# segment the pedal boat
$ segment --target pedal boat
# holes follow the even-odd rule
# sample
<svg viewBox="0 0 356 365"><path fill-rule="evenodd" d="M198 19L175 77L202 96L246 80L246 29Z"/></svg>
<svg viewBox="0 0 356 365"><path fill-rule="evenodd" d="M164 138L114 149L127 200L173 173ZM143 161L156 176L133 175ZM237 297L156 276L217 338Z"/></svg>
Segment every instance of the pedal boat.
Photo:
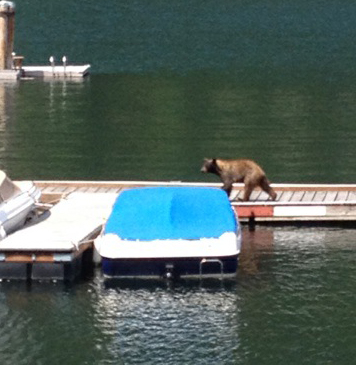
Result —
<svg viewBox="0 0 356 365"><path fill-rule="evenodd" d="M119 194L101 234L95 241L95 248L101 260L102 268L105 277L120 278L139 277L143 278L152 277L176 278L181 277L218 277L235 276L238 265L238 257L241 245L241 236L239 223L225 192L218 188L195 187L148 187L128 189Z"/></svg>

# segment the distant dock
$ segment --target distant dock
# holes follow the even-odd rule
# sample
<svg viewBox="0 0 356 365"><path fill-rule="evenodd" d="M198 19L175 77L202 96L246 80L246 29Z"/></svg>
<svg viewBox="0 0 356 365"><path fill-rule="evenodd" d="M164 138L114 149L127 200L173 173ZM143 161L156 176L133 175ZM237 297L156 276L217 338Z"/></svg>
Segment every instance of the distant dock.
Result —
<svg viewBox="0 0 356 365"><path fill-rule="evenodd" d="M49 79L47 78L56 79L74 79L83 78L89 74L90 66L89 64L85 65L67 65L69 66L58 65L54 67L50 66L23 66L21 69L20 78L40 78Z"/></svg>
<svg viewBox="0 0 356 365"><path fill-rule="evenodd" d="M43 206L50 208L25 228L11 234L0 242L0 279L37 280L74 280L82 270L84 260L93 265L93 242L111 212L111 208L117 196L122 190L127 188L157 186L205 186L221 188L221 184L209 183L161 182L93 181L34 181L41 190ZM239 202L243 189L243 184L236 184L230 197L232 206L236 211L241 222L246 223L252 228L257 224L299 224L304 223L321 224L326 222L330 224L348 223L356 227L356 184L341 185L293 184L271 184L277 193L276 201L268 200L266 193L258 190L254 191L249 202Z"/></svg>
<svg viewBox="0 0 356 365"><path fill-rule="evenodd" d="M14 44L15 28L15 3L12 1L0 0L0 80L5 80L6 82L19 80L20 79L35 79L39 78L44 79L55 79L59 80L70 79L77 79L82 78L89 74L90 65L69 65L67 62L67 57L63 56L61 60L62 64L60 65L56 64L53 56L49 56L50 65L36 66L24 66L23 64L25 56L16 55L13 48Z"/></svg>

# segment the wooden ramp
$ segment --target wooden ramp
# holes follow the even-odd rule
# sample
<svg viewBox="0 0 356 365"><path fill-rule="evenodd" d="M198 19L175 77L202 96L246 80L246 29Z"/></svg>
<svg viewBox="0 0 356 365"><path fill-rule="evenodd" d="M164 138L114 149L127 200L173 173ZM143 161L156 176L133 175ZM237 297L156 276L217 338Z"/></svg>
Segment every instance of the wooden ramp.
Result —
<svg viewBox="0 0 356 365"><path fill-rule="evenodd" d="M74 192L63 199L41 217L40 221L10 235L0 242L0 278L42 279L49 278L66 279L75 276L80 257L85 250L91 245L91 241L99 232L109 215L117 194L86 193Z"/></svg>

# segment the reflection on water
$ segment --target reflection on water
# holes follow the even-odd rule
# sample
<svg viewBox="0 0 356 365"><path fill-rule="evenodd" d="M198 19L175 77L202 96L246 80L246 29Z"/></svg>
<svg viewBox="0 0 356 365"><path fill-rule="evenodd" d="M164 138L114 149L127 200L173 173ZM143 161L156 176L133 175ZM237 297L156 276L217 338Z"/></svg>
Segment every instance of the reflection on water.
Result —
<svg viewBox="0 0 356 365"><path fill-rule="evenodd" d="M249 328L241 327L242 350L251 349L255 359L266 359L267 364L282 363L301 363L311 364L338 363L347 364L347 358L354 355L354 348L350 345L356 329L351 319L355 302L353 287L356 277L353 267L355 260L355 237L354 230L331 229L306 229L284 228L274 229L273 252L268 250L266 255L260 253L259 271L253 280L249 280L248 301L240 313L240 319L249 323ZM249 345L254 344L253 350Z"/></svg>
<svg viewBox="0 0 356 365"><path fill-rule="evenodd" d="M154 364L158 362L168 364L187 363L205 364L208 359L214 359L219 363L234 363L234 354L239 346L238 331L239 323L236 305L236 292L234 291L212 289L208 290L191 288L184 286L172 289L163 290L152 286L145 289L123 289L119 287L115 289L109 289L106 295L98 303L97 312L101 312L99 323L105 333L115 333L114 341L109 346L111 351L120 352L122 360L128 364L136 364L141 363Z"/></svg>
<svg viewBox="0 0 356 365"><path fill-rule="evenodd" d="M15 82L3 80L0 80L0 156L6 155L6 151L8 148L8 137L14 127L15 112L14 107L15 97L17 84ZM0 169L4 169L4 163L2 160L0 163Z"/></svg>
<svg viewBox="0 0 356 365"><path fill-rule="evenodd" d="M60 283L26 283L0 282L0 355L4 363L29 364L63 363L74 364L205 364L211 362L222 364L287 363L321 364L330 363L347 364L354 354L354 337L356 326L350 319L356 305L353 288L356 277L354 268L355 256L354 230L299 228L288 227L271 229L262 227L254 232L244 231L241 267L236 279L223 282L216 280L202 282L189 280L170 283L163 281L105 281L98 270L92 279L67 286Z"/></svg>

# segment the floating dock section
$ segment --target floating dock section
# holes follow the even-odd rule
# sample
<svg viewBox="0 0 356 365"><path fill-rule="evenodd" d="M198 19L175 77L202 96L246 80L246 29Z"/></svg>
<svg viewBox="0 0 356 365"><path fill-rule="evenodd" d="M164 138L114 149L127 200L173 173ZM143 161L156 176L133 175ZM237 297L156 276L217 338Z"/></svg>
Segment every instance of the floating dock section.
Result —
<svg viewBox="0 0 356 365"><path fill-rule="evenodd" d="M356 185L328 185L306 184L291 185L281 184L272 185L277 193L277 197L276 201L268 200L268 195L262 191L254 191L249 202L243 202L238 200L242 195L242 190L235 190L232 195L232 205L237 212L240 220L251 224L260 223L287 223L291 224L306 223L310 224L331 223L354 223L356 228Z"/></svg>
<svg viewBox="0 0 356 365"><path fill-rule="evenodd" d="M115 200L122 190L127 188L157 186L206 186L220 188L222 184L202 183L167 182L87 181L34 181L41 190L43 204L59 201L55 205L24 228L10 235L0 242L0 279L41 280L74 280L81 271L84 256L89 257L93 264L93 239L97 237L108 217ZM277 193L277 200L272 202L264 191L254 190L249 202L243 202L239 200L243 193L243 184L235 184L230 197L232 206L237 212L240 222L247 224L252 228L259 224L342 224L346 223L356 228L356 185L271 184Z"/></svg>
<svg viewBox="0 0 356 365"><path fill-rule="evenodd" d="M108 217L117 194L93 194L74 193L62 198L60 202L44 213L38 220L0 241L0 279L42 280L46 279L57 280L73 280L80 272L84 252L92 247L92 239L97 236Z"/></svg>
<svg viewBox="0 0 356 365"><path fill-rule="evenodd" d="M277 194L276 201L271 201L266 193L260 190L256 190L251 194L250 201L246 202L241 201L243 193L243 184L235 184L230 196L231 204L238 214L241 223L247 223L252 221L256 223L285 223L296 224L300 223L345 222L356 223L356 184L271 184ZM127 188L149 186L207 186L220 188L222 184L208 183L158 182L139 182L116 181L111 182L73 181L37 181L36 183L42 190L44 197L49 196L59 198L63 194L76 191L93 193L114 192L118 194L122 189Z"/></svg>
<svg viewBox="0 0 356 365"><path fill-rule="evenodd" d="M89 74L90 65L88 64L86 65L70 65L66 66L62 65L53 66L23 66L21 69L21 77L26 78L40 78L49 79L47 78L56 79L75 79L82 78Z"/></svg>

